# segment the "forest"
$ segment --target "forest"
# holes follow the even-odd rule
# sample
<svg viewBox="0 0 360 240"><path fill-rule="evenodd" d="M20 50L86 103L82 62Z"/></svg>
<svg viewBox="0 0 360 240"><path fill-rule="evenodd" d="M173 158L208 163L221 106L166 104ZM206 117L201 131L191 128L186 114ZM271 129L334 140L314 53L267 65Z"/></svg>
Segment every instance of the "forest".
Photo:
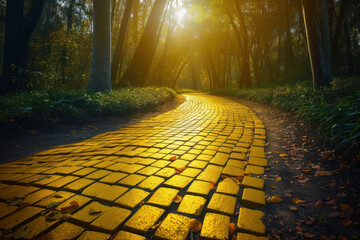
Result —
<svg viewBox="0 0 360 240"><path fill-rule="evenodd" d="M6 10L6 2L2 1L0 11L0 43L3 48L0 55L2 69L1 88L3 93L22 90L67 90L87 88L90 75L94 21L97 20L103 30L109 27L110 51L104 44L96 43L101 47L100 51L110 54L107 59L111 58L111 88L155 86L163 86L173 88L189 88L197 90L213 90L223 88L244 88L282 81L287 82L309 81L312 77L306 31L320 39L310 39L315 43L317 40L324 52L313 56L324 63L326 75L325 83L319 85L328 85L333 76L347 76L359 73L360 58L359 41L359 21L360 3L355 0L304 1L304 7L300 0L249 0L245 1L195 0L133 0L127 1L109 0L109 5L98 10L100 19L94 19L93 0L35 0L33 1L8 1L10 6ZM17 84L6 90L6 79L12 78ZM5 32L7 23L9 28L19 28L18 33ZM24 34L20 41L14 41L15 36L10 34ZM311 22L317 25L317 29L312 29ZM110 85L102 87L110 89ZM11 16L5 17L7 12ZM16 23L23 20L21 24Z"/></svg>

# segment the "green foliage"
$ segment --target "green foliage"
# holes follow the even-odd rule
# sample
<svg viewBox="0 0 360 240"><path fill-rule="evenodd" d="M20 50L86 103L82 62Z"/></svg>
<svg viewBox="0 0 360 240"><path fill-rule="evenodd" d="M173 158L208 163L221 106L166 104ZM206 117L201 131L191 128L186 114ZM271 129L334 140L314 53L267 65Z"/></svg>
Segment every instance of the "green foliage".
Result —
<svg viewBox="0 0 360 240"><path fill-rule="evenodd" d="M162 88L146 87L148 88L129 88L116 90L111 92L99 93L88 93L84 90L66 91L61 92L51 91L46 92L42 91L22 92L4 96L0 96L0 123L4 124L11 122L33 118L50 119L56 119L73 118L78 119L84 116L100 116L98 117L109 116L128 115L140 112L144 112L161 104L174 97L175 93L172 89Z"/></svg>
<svg viewBox="0 0 360 240"><path fill-rule="evenodd" d="M277 85L271 85L264 87L245 89L222 89L212 92L212 94L230 96L252 100L278 108L288 112L294 113L299 117L317 126L327 139L336 144L336 150L340 153L349 148L355 149L359 148L360 140L360 78L348 78L346 79L337 79L333 81L330 88L326 88L316 91L307 83L290 84L281 86Z"/></svg>

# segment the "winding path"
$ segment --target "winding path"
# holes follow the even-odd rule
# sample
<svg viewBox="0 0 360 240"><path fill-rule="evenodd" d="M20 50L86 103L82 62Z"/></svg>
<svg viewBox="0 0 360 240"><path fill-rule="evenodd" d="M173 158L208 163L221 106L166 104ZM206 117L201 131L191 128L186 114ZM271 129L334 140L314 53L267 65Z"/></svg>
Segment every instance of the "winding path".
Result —
<svg viewBox="0 0 360 240"><path fill-rule="evenodd" d="M266 229L261 219L264 215L263 209L265 204L264 181L261 177L267 164L265 157L265 129L260 119L248 108L236 102L219 97L203 94L188 94L183 104L176 109L116 131L104 133L79 143L61 146L42 152L28 158L0 165L0 235L20 237L27 239L39 237L43 239L107 239L115 235L114 239L146 239L152 237L159 239L228 239L236 235L238 239L266 239ZM197 224L193 219L199 220L202 224L201 231L196 231Z"/></svg>

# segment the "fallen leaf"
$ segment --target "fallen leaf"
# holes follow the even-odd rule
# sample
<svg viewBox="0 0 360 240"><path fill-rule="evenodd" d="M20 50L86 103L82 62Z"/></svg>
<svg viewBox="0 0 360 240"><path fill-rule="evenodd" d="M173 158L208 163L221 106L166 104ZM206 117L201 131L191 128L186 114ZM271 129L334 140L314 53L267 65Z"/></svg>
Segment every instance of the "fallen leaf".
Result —
<svg viewBox="0 0 360 240"><path fill-rule="evenodd" d="M175 161L176 160L176 156L174 156L169 159L171 161Z"/></svg>
<svg viewBox="0 0 360 240"><path fill-rule="evenodd" d="M47 216L46 214L46 220L51 221L53 221L61 219L63 216L64 215L60 212L56 211L54 211L50 212Z"/></svg>
<svg viewBox="0 0 360 240"><path fill-rule="evenodd" d="M307 225L312 225L313 224L315 220L313 219L308 219L310 220L306 220L305 223Z"/></svg>
<svg viewBox="0 0 360 240"><path fill-rule="evenodd" d="M345 227L349 227L352 223L353 222L349 219L345 219L341 221L341 224Z"/></svg>
<svg viewBox="0 0 360 240"><path fill-rule="evenodd" d="M229 223L229 231L232 235L236 230L236 228L235 223Z"/></svg>
<svg viewBox="0 0 360 240"><path fill-rule="evenodd" d="M280 154L280 157L287 157L289 155L287 154Z"/></svg>
<svg viewBox="0 0 360 240"><path fill-rule="evenodd" d="M280 197L276 196L272 196L269 201L269 202L273 203L277 203L282 202L282 199Z"/></svg>
<svg viewBox="0 0 360 240"><path fill-rule="evenodd" d="M303 201L298 198L292 198L292 202L295 204L299 204L303 202Z"/></svg>
<svg viewBox="0 0 360 240"><path fill-rule="evenodd" d="M299 183L306 183L310 181L310 178L306 178L302 180L298 180Z"/></svg>
<svg viewBox="0 0 360 240"><path fill-rule="evenodd" d="M183 167L181 168L174 168L176 173L179 174L185 170L186 168L187 167Z"/></svg>
<svg viewBox="0 0 360 240"><path fill-rule="evenodd" d="M323 206L323 201L320 200L316 202L315 205L317 208L322 208Z"/></svg>
<svg viewBox="0 0 360 240"><path fill-rule="evenodd" d="M298 208L294 206L289 206L289 208L290 210L296 212L294 211L298 211Z"/></svg>
<svg viewBox="0 0 360 240"><path fill-rule="evenodd" d="M90 215L96 215L102 213L102 210L94 209L90 209L89 212Z"/></svg>
<svg viewBox="0 0 360 240"><path fill-rule="evenodd" d="M210 185L210 189L214 189L214 186L217 184L213 182L210 182L211 186Z"/></svg>
<svg viewBox="0 0 360 240"><path fill-rule="evenodd" d="M268 186L272 189L275 189L276 187L277 186L270 185Z"/></svg>
<svg viewBox="0 0 360 240"><path fill-rule="evenodd" d="M182 196L178 195L176 195L173 200L175 203L180 203L182 200Z"/></svg>
<svg viewBox="0 0 360 240"><path fill-rule="evenodd" d="M283 179L280 177L276 177L275 180L277 181L281 181Z"/></svg>
<svg viewBox="0 0 360 240"><path fill-rule="evenodd" d="M46 204L46 208L52 208L56 207L60 205L60 202L50 202L47 206Z"/></svg>
<svg viewBox="0 0 360 240"><path fill-rule="evenodd" d="M337 200L335 199L328 201L325 203L330 206L333 206L337 204Z"/></svg>
<svg viewBox="0 0 360 240"><path fill-rule="evenodd" d="M202 226L201 222L196 219L191 219L190 224L189 222L189 226L192 232L199 232L201 230Z"/></svg>
<svg viewBox="0 0 360 240"><path fill-rule="evenodd" d="M304 233L304 236L307 238L314 238L317 236L315 234L309 233Z"/></svg>
<svg viewBox="0 0 360 240"><path fill-rule="evenodd" d="M60 209L61 211L66 213L70 213L77 209L79 206L78 202L74 201L71 201L69 206L63 207Z"/></svg>
<svg viewBox="0 0 360 240"><path fill-rule="evenodd" d="M343 211L349 209L351 206L348 204L340 204L339 208L341 208L339 209Z"/></svg>
<svg viewBox="0 0 360 240"><path fill-rule="evenodd" d="M307 174L311 174L311 171L309 170L302 170L303 173Z"/></svg>

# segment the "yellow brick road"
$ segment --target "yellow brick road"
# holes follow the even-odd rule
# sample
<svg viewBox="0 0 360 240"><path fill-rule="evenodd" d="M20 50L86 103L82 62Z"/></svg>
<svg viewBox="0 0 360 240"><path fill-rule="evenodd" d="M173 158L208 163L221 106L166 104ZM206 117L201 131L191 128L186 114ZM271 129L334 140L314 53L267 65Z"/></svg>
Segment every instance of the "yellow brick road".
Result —
<svg viewBox="0 0 360 240"><path fill-rule="evenodd" d="M265 202L264 181L261 177L267 164L265 153L265 130L261 121L251 109L233 101L205 94L188 94L183 104L177 108L161 115L115 131L105 133L79 143L61 146L42 152L28 158L0 165L0 235L29 239L40 237L47 239L109 239L112 235L116 239L200 239L229 239L236 236L236 239L266 239L266 230L262 221ZM189 227L194 218L202 223L201 230L193 233ZM235 226L236 231L232 234L230 226Z"/></svg>

